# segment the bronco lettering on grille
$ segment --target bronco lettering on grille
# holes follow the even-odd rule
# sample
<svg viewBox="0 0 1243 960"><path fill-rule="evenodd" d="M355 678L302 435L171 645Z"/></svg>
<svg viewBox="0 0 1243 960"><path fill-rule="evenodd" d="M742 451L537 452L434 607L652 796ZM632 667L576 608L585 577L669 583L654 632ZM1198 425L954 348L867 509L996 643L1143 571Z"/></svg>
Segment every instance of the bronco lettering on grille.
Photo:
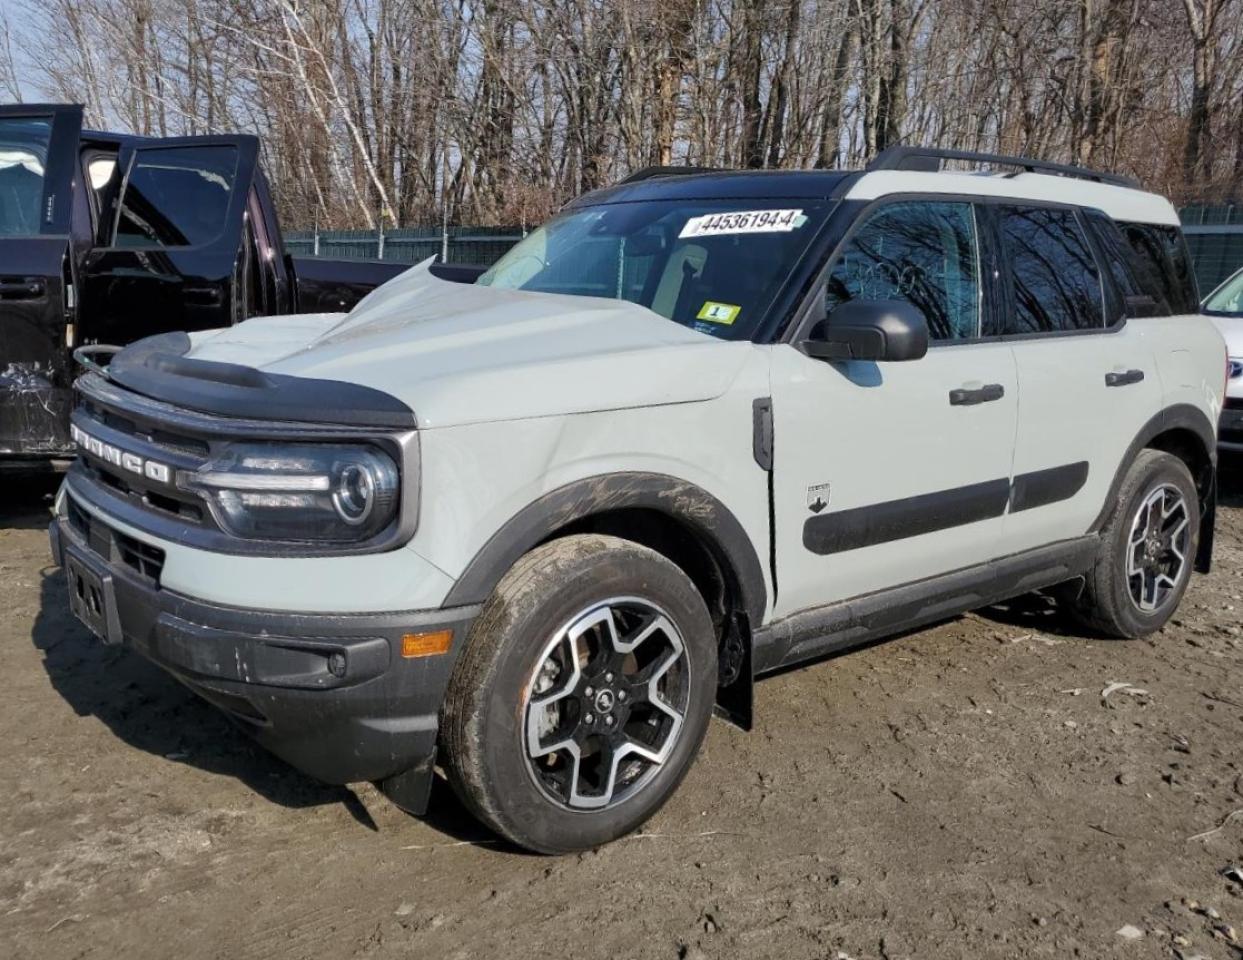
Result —
<svg viewBox="0 0 1243 960"><path fill-rule="evenodd" d="M96 457L130 472L159 483L169 484L172 479L172 471L170 466L160 462L144 458L138 455L102 441L81 429L76 424L70 424L71 439L83 450Z"/></svg>

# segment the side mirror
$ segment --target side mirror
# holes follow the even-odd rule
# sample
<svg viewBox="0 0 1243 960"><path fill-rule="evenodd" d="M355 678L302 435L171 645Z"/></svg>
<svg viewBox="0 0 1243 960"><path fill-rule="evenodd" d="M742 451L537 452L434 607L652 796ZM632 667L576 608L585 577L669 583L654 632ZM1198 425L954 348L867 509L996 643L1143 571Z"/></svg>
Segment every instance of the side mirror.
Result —
<svg viewBox="0 0 1243 960"><path fill-rule="evenodd" d="M928 350L928 331L926 319L919 309L904 301L885 300L881 301L852 301L841 304L824 320L814 326L808 338L798 345L805 354L816 359L839 360L905 361L922 358Z"/></svg>

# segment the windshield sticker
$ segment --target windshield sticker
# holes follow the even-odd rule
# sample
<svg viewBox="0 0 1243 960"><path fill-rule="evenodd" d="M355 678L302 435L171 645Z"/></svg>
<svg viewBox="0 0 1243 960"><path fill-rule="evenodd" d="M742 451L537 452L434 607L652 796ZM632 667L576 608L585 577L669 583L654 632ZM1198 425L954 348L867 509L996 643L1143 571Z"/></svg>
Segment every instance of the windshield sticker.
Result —
<svg viewBox="0 0 1243 960"><path fill-rule="evenodd" d="M790 232L801 226L806 220L801 209L780 209L743 211L707 214L689 219L678 238L693 238L737 234Z"/></svg>
<svg viewBox="0 0 1243 960"><path fill-rule="evenodd" d="M711 301L706 301L695 319L709 321L713 323L727 325L733 324L741 310L741 306Z"/></svg>

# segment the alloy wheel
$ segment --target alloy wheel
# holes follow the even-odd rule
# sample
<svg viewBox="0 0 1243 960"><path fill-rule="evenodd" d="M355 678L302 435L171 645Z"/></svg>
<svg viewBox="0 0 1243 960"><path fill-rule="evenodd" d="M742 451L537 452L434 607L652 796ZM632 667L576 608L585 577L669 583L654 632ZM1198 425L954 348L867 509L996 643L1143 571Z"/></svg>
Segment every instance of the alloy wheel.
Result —
<svg viewBox="0 0 1243 960"><path fill-rule="evenodd" d="M583 610L553 635L540 655L524 697L524 740L528 770L541 790L556 803L576 810L593 811L620 804L647 785L669 758L682 732L690 695L690 664L681 633L668 615L649 601L631 597L610 599Z"/></svg>
<svg viewBox="0 0 1243 960"><path fill-rule="evenodd" d="M1191 532L1189 512L1185 497L1177 487L1170 484L1163 484L1148 493L1138 508L1132 522L1127 548L1127 579L1132 602L1143 612L1150 613L1159 609L1172 597L1184 572Z"/></svg>

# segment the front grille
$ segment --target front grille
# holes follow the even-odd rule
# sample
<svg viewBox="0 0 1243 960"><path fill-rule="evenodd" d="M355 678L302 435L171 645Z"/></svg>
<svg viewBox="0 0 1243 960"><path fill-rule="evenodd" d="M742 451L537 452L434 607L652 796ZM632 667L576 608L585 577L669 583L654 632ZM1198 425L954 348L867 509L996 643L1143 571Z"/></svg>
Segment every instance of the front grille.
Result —
<svg viewBox="0 0 1243 960"><path fill-rule="evenodd" d="M165 560L165 550L152 546L123 533L81 508L72 497L67 497L67 519L71 528L83 539L91 550L106 561L123 564L154 585L158 587Z"/></svg>

